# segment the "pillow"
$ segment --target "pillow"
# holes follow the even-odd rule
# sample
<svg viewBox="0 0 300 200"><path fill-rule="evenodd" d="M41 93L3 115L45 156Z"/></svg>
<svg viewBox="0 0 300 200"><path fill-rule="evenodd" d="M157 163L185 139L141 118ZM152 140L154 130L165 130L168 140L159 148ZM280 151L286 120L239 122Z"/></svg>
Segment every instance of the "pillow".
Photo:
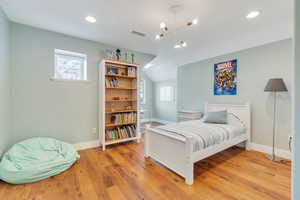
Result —
<svg viewBox="0 0 300 200"><path fill-rule="evenodd" d="M224 111L207 112L204 117L203 120L204 123L208 123L223 124L227 124L227 110L222 110Z"/></svg>

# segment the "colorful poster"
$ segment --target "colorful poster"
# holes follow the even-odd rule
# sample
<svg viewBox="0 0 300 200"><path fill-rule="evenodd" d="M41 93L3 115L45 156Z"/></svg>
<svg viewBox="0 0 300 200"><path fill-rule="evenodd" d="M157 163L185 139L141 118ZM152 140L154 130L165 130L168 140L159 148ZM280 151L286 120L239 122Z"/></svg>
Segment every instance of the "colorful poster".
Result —
<svg viewBox="0 0 300 200"><path fill-rule="evenodd" d="M236 95L237 93L237 60L230 60L232 61L228 61L220 63L214 65L214 78L215 76L214 85L214 95Z"/></svg>

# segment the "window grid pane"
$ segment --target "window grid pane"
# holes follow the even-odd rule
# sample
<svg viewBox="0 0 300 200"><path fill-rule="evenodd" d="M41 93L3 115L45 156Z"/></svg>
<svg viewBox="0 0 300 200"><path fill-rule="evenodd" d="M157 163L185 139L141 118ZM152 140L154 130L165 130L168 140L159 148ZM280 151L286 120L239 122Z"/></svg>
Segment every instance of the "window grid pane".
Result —
<svg viewBox="0 0 300 200"><path fill-rule="evenodd" d="M175 99L173 99L174 94L173 91L173 87L169 86L163 86L165 87L161 87L160 90L160 101L167 102L171 102Z"/></svg>
<svg viewBox="0 0 300 200"><path fill-rule="evenodd" d="M76 53L59 50L55 50L55 78L63 79L80 80L86 80L86 56L84 55L80 56Z"/></svg>

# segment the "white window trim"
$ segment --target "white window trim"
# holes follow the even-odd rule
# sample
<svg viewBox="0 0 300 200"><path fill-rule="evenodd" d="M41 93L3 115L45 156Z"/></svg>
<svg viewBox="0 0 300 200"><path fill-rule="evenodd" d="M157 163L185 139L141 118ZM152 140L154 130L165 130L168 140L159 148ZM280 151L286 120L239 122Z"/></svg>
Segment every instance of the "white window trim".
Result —
<svg viewBox="0 0 300 200"><path fill-rule="evenodd" d="M142 105L146 105L146 80L140 80L143 81L143 89L144 101L139 103Z"/></svg>
<svg viewBox="0 0 300 200"><path fill-rule="evenodd" d="M55 82L66 82L73 83L71 82L82 83L90 83L93 81L87 80L83 80L69 79L64 79L60 78L50 77L49 80Z"/></svg>
<svg viewBox="0 0 300 200"><path fill-rule="evenodd" d="M50 77L50 81L59 82L80 82L85 83L90 82L92 82L87 79L87 55L79 53L68 51L67 50L55 49L54 52L54 76L52 77ZM56 56L57 54L69 56L79 57L84 59L83 75L83 79L80 80L76 79L71 79L57 78L56 75L56 68L57 70L56 63Z"/></svg>

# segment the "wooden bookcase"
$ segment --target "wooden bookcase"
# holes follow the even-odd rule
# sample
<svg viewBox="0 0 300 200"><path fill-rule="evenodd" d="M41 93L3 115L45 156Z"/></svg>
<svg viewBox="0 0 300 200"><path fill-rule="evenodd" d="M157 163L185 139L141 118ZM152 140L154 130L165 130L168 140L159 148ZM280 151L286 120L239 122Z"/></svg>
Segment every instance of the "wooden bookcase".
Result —
<svg viewBox="0 0 300 200"><path fill-rule="evenodd" d="M102 150L105 151L107 145L114 144L136 140L138 143L140 139L139 112L139 102L138 98L139 84L139 65L134 63L130 63L116 60L104 59L101 63L99 67L99 137Z"/></svg>

